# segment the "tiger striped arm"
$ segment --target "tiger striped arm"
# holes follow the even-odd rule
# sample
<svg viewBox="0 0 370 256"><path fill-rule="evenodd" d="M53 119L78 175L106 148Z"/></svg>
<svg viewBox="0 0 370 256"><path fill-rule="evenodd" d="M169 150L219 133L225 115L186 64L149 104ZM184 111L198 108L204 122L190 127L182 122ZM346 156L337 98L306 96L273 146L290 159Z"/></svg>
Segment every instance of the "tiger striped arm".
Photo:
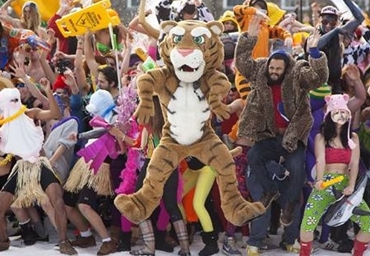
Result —
<svg viewBox="0 0 370 256"><path fill-rule="evenodd" d="M211 111L214 113L219 120L224 120L229 118L230 116L230 110L228 106L222 102L223 98L225 97L228 92L230 88L230 83L227 78L223 73L216 71L215 70L207 79L209 88L210 88L208 99Z"/></svg>
<svg viewBox="0 0 370 256"><path fill-rule="evenodd" d="M141 124L146 124L150 121L150 117L154 115L154 106L152 98L154 90L154 80L152 76L147 73L142 75L138 78L137 86L138 84L138 88L137 90L139 98L139 103L134 114L138 123Z"/></svg>

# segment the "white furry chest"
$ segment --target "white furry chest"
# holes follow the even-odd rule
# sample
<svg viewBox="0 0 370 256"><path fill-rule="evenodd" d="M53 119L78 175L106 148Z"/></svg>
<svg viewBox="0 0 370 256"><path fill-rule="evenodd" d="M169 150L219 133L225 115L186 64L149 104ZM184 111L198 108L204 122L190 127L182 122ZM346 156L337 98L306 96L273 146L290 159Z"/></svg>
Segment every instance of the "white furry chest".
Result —
<svg viewBox="0 0 370 256"><path fill-rule="evenodd" d="M169 103L167 111L167 117L170 124L171 137L175 139L180 144L185 145L189 145L200 139L203 134L203 128L205 123L210 117L210 112L208 103L200 89L194 89L193 83L188 83L180 82L180 84Z"/></svg>

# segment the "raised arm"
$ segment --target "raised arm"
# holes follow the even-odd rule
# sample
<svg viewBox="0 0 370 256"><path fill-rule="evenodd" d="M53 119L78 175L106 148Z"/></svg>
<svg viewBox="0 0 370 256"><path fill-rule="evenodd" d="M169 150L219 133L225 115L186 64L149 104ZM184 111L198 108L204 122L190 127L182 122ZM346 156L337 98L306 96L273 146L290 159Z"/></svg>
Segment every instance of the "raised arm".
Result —
<svg viewBox="0 0 370 256"><path fill-rule="evenodd" d="M334 29L328 32L321 36L318 44L318 48L321 50L330 42L332 38L338 35L342 32L342 29L340 28L334 28Z"/></svg>
<svg viewBox="0 0 370 256"><path fill-rule="evenodd" d="M365 19L362 13L361 9L360 9L356 6L352 0L344 0L345 3L351 12L354 17L353 19L352 19L343 26L343 29L348 33L353 34L353 33L355 30L364 20Z"/></svg>
<svg viewBox="0 0 370 256"><path fill-rule="evenodd" d="M320 39L320 34L318 30L314 30L316 31L307 39L307 45L309 53L309 65L303 65L300 70L299 74L300 84L301 88L308 90L312 90L317 88L321 86L328 81L329 72L327 58L325 54L319 51L318 47L318 43ZM302 65L302 61L298 61L296 65Z"/></svg>
<svg viewBox="0 0 370 256"><path fill-rule="evenodd" d="M139 23L145 30L147 35L154 38L154 39L158 39L160 34L160 31L149 24L146 20L146 15L150 12L146 12L145 9L146 0L142 0L140 1L139 12Z"/></svg>
<svg viewBox="0 0 370 256"><path fill-rule="evenodd" d="M345 71L344 77L345 81L348 86L353 88L354 92L354 96L349 99L348 103L348 107L351 111L353 115L357 110L359 110L365 101L366 99L366 94L365 87L363 84L361 79L361 75L359 70L355 65L351 64L350 64L345 67L346 73Z"/></svg>
<svg viewBox="0 0 370 256"><path fill-rule="evenodd" d="M20 19L14 18L8 15L7 10L7 6L9 6L13 0L10 0L3 4L0 9L0 21L2 21L5 23L9 23L14 27L18 28L22 28L22 25Z"/></svg>
<svg viewBox="0 0 370 256"><path fill-rule="evenodd" d="M50 52L51 51L44 50L41 52L40 59L40 63L47 79L50 81L55 81L55 80L57 76L52 69L49 64L48 59L47 61L47 56ZM52 43L55 39L55 34L54 30L50 29L48 31L48 37L47 41L51 46L52 44ZM59 50L59 42L57 38L57 49L55 50Z"/></svg>
<svg viewBox="0 0 370 256"><path fill-rule="evenodd" d="M51 86L49 80L45 79L47 78L43 78L40 80L40 84L45 92L49 101L49 109L47 110L42 110L38 108L33 108L27 111L27 113L30 117L35 119L38 120L46 120L44 121L55 119L59 119L61 115L61 113L58 105L55 99L51 90Z"/></svg>
<svg viewBox="0 0 370 256"><path fill-rule="evenodd" d="M251 20L249 27L247 32L241 34L238 40L235 53L236 58L235 59L235 66L239 71L248 81L255 80L257 74L256 73L258 63L252 56L252 52L254 48L258 38L258 34L260 30L260 26L261 18L255 15Z"/></svg>
<svg viewBox="0 0 370 256"><path fill-rule="evenodd" d="M93 45L92 45L95 41L92 36L93 34L90 32L89 32L85 34L84 45L84 51L86 62L89 68L90 72L91 75L96 79L98 75L98 69L99 65L98 64L95 60L94 52L93 49Z"/></svg>
<svg viewBox="0 0 370 256"><path fill-rule="evenodd" d="M83 56L84 48L84 35L79 35L81 36L77 36L77 42L76 57L74 62L75 66L75 72L76 82L78 86L71 90L73 95L77 95L80 91L82 95L86 95L90 89L90 85L87 83L86 79L87 75L83 67L83 63L84 55Z"/></svg>
<svg viewBox="0 0 370 256"><path fill-rule="evenodd" d="M39 100L42 103L43 107L43 108L47 109L49 105L49 101L47 97L44 96L36 86L29 78L26 74L23 66L18 64L19 63L14 62L10 67L11 68L13 72L12 73L14 76L22 79L29 90L32 96Z"/></svg>
<svg viewBox="0 0 370 256"><path fill-rule="evenodd" d="M335 28L329 32L321 36L320 40L318 45L319 49L323 49L333 37L341 33L342 34L346 34L344 33L350 34L350 35L354 33L355 29L363 22L364 18L361 11L352 1L353 0L344 0L344 1L350 10L354 17L354 18L349 21L343 26Z"/></svg>

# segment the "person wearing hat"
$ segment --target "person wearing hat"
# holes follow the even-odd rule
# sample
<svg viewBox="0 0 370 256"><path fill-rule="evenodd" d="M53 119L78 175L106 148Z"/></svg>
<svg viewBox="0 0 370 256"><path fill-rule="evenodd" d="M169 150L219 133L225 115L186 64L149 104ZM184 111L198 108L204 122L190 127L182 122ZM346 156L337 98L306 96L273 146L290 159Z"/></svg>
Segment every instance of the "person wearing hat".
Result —
<svg viewBox="0 0 370 256"><path fill-rule="evenodd" d="M4 22L5 23L11 24L12 27L16 28L20 28L30 30L42 38L46 40L47 36L46 29L41 26L41 19L40 12L36 3L32 1L28 1L24 3L22 7L22 11L20 19L14 18L13 19L10 15L4 14L0 14L0 20Z"/></svg>
<svg viewBox="0 0 370 256"><path fill-rule="evenodd" d="M314 143L316 134L319 132L325 111L325 96L331 95L331 89L326 83L320 87L314 90L311 90L309 94L311 110L314 120L309 136L306 154L306 172L308 184L314 183L315 178L315 170L316 160L314 152L315 143ZM347 234L348 227L335 228L337 227L331 228L324 224L322 226L320 237L320 247L330 250L338 250L350 252L352 247ZM361 80L359 69L354 65L347 65L343 74L343 81L346 81L348 88L352 88L353 96L349 99L348 106L352 113L355 113L361 106L365 100L365 90ZM310 186L305 186L303 192L304 200L306 201L312 189ZM329 237L330 229L335 231L331 236L335 241L328 239ZM337 243L336 241L341 241L341 243ZM337 238L333 237L334 234Z"/></svg>
<svg viewBox="0 0 370 256"><path fill-rule="evenodd" d="M306 24L302 23L297 20L297 15L294 13L289 13L284 15L282 19L278 24L282 27L285 28L291 32L293 36L293 55L299 55L299 53L304 53L304 43L309 34L315 30L315 28L309 24L307 22Z"/></svg>
<svg viewBox="0 0 370 256"><path fill-rule="evenodd" d="M42 108L46 108L50 105L49 104L47 99L36 86L30 79L29 77L25 76L17 76L12 79L13 84L15 88L16 88L20 91L22 104L26 105L29 108L35 107Z"/></svg>
<svg viewBox="0 0 370 256"><path fill-rule="evenodd" d="M0 157L0 188L2 188L4 184L5 184L10 172L12 166L12 162L14 158L12 154L4 154L0 151L1 156ZM2 76L3 75L0 71L0 91L5 88L14 88L14 86L12 82L8 79L7 78ZM2 117L2 113L0 113L0 117Z"/></svg>
<svg viewBox="0 0 370 256"><path fill-rule="evenodd" d="M91 131L77 134L71 133L70 139L89 139L86 145L83 149L79 150L77 154L81 157L73 167L65 184L64 189L69 193L79 193L77 198L66 201L67 206L71 208L78 207L82 215L88 220L90 224L99 235L103 242L98 252L98 255L106 255L117 251L119 238L113 237L113 232L109 233L102 220L101 216L98 215L94 207L98 195L105 196L114 196L114 186L113 181L119 180L118 175L112 172L111 167L112 160L118 158L120 154L118 148L122 148L119 141L124 141L132 143L132 139L128 136L124 136L124 140L116 140L115 136L111 135L109 132L113 127L117 119L117 109L113 97L107 90L99 89L91 95L90 101L86 108L87 111L94 116L90 123L94 129ZM72 242L72 245L85 248L95 245L95 239L90 230L85 228L82 235ZM120 171L123 168L124 160L121 159Z"/></svg>
<svg viewBox="0 0 370 256"><path fill-rule="evenodd" d="M225 71L224 71L227 76L231 75L234 76L234 72L233 70L232 63L234 59L236 42L240 32L240 28L238 23L233 12L234 11L225 11L223 15L220 17L219 21L222 22L223 26L224 26L224 30L221 36L221 41L223 42L224 46L224 65Z"/></svg>
<svg viewBox="0 0 370 256"><path fill-rule="evenodd" d="M343 67L347 64L355 64L360 68L363 73L369 62L370 44L370 31L366 26L360 25L355 31L354 35L348 35L343 38L343 43L345 48L343 52L342 65ZM360 40L363 38L365 40Z"/></svg>
<svg viewBox="0 0 370 256"><path fill-rule="evenodd" d="M233 12L233 11L228 10L224 12L224 14L220 17L219 21L223 23L224 27L224 33L240 32L239 24L238 23Z"/></svg>
<svg viewBox="0 0 370 256"><path fill-rule="evenodd" d="M156 5L155 9L157 18L159 25L162 21L169 20L174 20L176 21L193 19L198 20L204 21L206 22L215 20L212 14L209 10L207 6L200 0L181 0L177 7L174 7L173 0L162 0Z"/></svg>
<svg viewBox="0 0 370 256"><path fill-rule="evenodd" d="M256 15L262 17L261 26L258 37L257 47L254 48L251 55L255 58L264 57L268 57L270 53L270 49L269 40L279 38L284 41L284 45L287 47L292 47L292 36L290 32L275 24L271 23L276 21L274 16L273 20L270 19L269 7L267 2L263 0L253 0L249 2L249 5L236 5L233 9L236 19L239 23L240 29L243 32L247 31L252 18ZM240 73L237 69L235 76L235 83L241 96L241 98L246 99L251 89L249 83ZM282 11L278 15L274 12L271 13L275 15L282 17Z"/></svg>
<svg viewBox="0 0 370 256"><path fill-rule="evenodd" d="M354 191L359 169L360 151L360 143L356 133L351 132L351 112L348 107L349 96L347 94L341 95L325 96L327 107L323 124L315 139L316 173L316 181L314 184L314 188L307 202L301 226L301 232L300 236L301 244L300 256L307 256L311 255L313 237L313 233L319 221L331 203L336 200L331 189L323 187L323 182L330 180L339 176L344 176L344 180L335 184L335 188L340 191L345 195L351 195ZM366 250L370 239L370 221L369 216L352 216L351 219L359 225L361 229L355 238L354 247L352 255L357 256L362 256ZM359 206L362 211L369 211L369 208L363 200Z"/></svg>
<svg viewBox="0 0 370 256"><path fill-rule="evenodd" d="M296 61L288 54L282 50L274 52L267 58L253 59L252 51L256 44L260 28L261 17L255 16L251 21L247 31L241 34L238 41L236 52L236 66L247 79L252 82L252 90L245 108L240 117L238 136L252 139L255 143L248 152L248 159L252 174L256 176L257 182L263 187L263 193L260 200L267 209L271 202L278 198L280 193L276 182L271 180L266 169L265 162L271 160L278 162L281 156L285 159L284 164L289 173L289 182L284 191L286 202L283 208L283 213L280 218L281 225L288 226L293 222L295 208L299 203L305 175L304 170L305 153L309 132L313 123L307 96L309 90L314 89L325 83L328 77L327 59L325 55L316 48L319 37L318 31L307 43L310 48L310 56L309 61Z"/></svg>
<svg viewBox="0 0 370 256"><path fill-rule="evenodd" d="M44 110L37 108L26 109L26 107L21 104L19 91L14 88L5 88L0 93L0 109L3 115L1 130L0 150L5 153L10 153L20 158L14 166L6 184L3 187L0 193L0 200L2 206L0 210L0 251L9 250L10 242L6 233L5 222L4 218L5 212L11 205L18 208L28 207L36 203L42 205L50 202L55 209L55 221L58 232L60 253L70 255L77 254L76 250L71 246L67 238L67 221L65 207L62 196L62 191L60 186L58 177L47 158L40 155L44 139L44 137L41 127L35 125L35 121L55 119L60 117L60 111L46 79L40 81L47 96L49 101L50 109ZM30 227L29 219L25 224Z"/></svg>
<svg viewBox="0 0 370 256"><path fill-rule="evenodd" d="M340 34L345 35L352 35L357 27L363 22L364 18L360 9L350 0L343 0L351 12L353 18L344 25L339 25L340 11L333 6L326 6L320 10L320 15L319 24L318 24L320 33L321 35L318 46L320 50L324 52L327 55L330 73L328 83L332 88L332 94L342 93L341 82L340 83L341 71L341 66L342 52L341 47Z"/></svg>
<svg viewBox="0 0 370 256"><path fill-rule="evenodd" d="M343 0L353 16L353 18L343 25L340 25L340 18L341 12L333 6L329 5L322 8L319 14L319 21L318 25L321 36L318 44L318 48L325 53L328 59L329 77L327 83L331 88L332 94L339 94L343 93L341 77L342 69L341 62L342 64L342 50L341 35L352 35L357 27L363 22L364 18L360 9L350 0ZM348 238L347 231L349 222L341 226L330 228L331 232L331 240L336 243L340 243L338 250L345 252L350 252L352 247L352 241ZM328 239L324 244L329 241Z"/></svg>
<svg viewBox="0 0 370 256"><path fill-rule="evenodd" d="M346 65L342 70L342 80L341 84L344 92L351 96L348 102L348 107L353 115L361 108L366 99L366 95L365 88L362 82L361 77L360 70L356 66L352 64L353 65ZM328 250L336 250L339 252L350 252L353 246L353 242L348 233L350 223L348 220L346 223L340 226L334 227L330 227L324 223L322 226L320 239L321 247ZM353 122L354 130L358 129L356 123L358 122ZM311 175L314 176L314 173ZM311 152L312 155L312 149Z"/></svg>

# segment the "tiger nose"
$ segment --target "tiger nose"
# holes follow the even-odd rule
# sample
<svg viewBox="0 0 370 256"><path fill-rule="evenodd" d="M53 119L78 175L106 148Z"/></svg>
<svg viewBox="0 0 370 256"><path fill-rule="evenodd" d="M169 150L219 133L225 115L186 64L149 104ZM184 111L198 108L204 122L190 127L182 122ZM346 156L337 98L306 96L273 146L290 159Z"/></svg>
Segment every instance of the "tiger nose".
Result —
<svg viewBox="0 0 370 256"><path fill-rule="evenodd" d="M184 57L185 57L193 52L193 49L178 49L178 52Z"/></svg>

